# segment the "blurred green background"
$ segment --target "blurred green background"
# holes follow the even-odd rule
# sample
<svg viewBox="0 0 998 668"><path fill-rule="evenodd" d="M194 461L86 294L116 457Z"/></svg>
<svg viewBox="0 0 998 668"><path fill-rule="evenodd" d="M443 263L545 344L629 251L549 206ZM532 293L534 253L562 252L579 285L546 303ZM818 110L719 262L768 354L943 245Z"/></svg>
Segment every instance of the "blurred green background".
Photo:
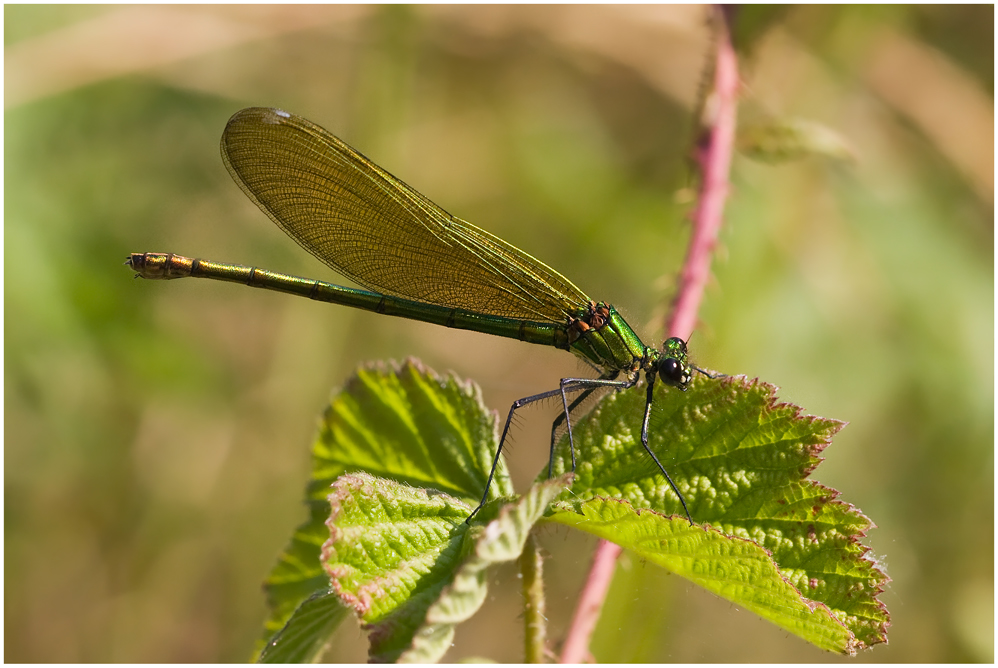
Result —
<svg viewBox="0 0 998 668"><path fill-rule="evenodd" d="M328 396L362 361L415 356L481 384L487 404L498 410L583 368L564 352L211 282L137 282L122 263L129 251L168 251L338 280L281 233L232 183L219 158L218 141L228 116L245 106L279 106L322 124L444 207L545 260L594 297L614 302L646 341L658 340L686 243L694 112L710 50L709 12L703 7L5 6L5 660L17 662L245 661L266 614L260 584L305 510L301 504L314 428ZM849 421L812 477L837 489L878 524L865 541L894 580L881 597L891 612L890 644L859 655L859 661L994 661L993 6L746 8L739 20L752 47L743 63L742 123L800 117L837 131L855 154L852 163L814 157L773 166L736 156L722 242L691 350L699 365L770 381L807 412ZM831 656L651 565L624 558L592 645L600 661L836 661ZM489 601L475 619L460 628L448 657L522 661L519 583L512 567L495 572ZM556 641L566 630L595 542L560 528L544 529L551 632ZM543 467L553 405L525 412L508 458L520 490ZM331 660L364 661L365 638L352 622L339 630Z"/></svg>

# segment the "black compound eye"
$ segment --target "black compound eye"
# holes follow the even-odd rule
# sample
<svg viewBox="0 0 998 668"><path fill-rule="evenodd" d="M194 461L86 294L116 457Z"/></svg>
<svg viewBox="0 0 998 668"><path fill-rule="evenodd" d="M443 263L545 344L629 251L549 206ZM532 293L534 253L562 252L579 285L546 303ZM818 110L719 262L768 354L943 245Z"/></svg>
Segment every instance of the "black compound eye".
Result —
<svg viewBox="0 0 998 668"><path fill-rule="evenodd" d="M685 384L686 378L683 367L677 359L673 358L664 358L659 366L659 375L665 380L676 386L681 386Z"/></svg>

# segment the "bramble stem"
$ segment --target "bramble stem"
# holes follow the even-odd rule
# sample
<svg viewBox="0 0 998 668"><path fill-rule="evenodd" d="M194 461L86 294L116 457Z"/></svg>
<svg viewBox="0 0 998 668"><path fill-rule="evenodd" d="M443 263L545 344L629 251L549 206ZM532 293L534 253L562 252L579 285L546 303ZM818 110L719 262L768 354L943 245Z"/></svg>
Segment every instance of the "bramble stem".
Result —
<svg viewBox="0 0 998 668"><path fill-rule="evenodd" d="M680 276L678 293L666 326L666 335L687 339L694 329L699 308L710 272L711 259L723 218L723 210L728 191L729 174L735 134L737 99L739 80L736 54L731 41L726 10L715 8L718 15L713 87L703 120L706 127L696 155L702 175L698 193L697 204L692 213L692 235ZM596 550L588 578L579 600L560 658L561 663L579 663L590 659L589 644L613 576L616 561L622 550L618 545L601 539Z"/></svg>
<svg viewBox="0 0 998 668"><path fill-rule="evenodd" d="M527 538L523 551L519 559L520 570L523 582L525 637L525 663L544 663L547 654L546 639L547 634L545 602L543 584L543 559L535 537L532 532Z"/></svg>
<svg viewBox="0 0 998 668"><path fill-rule="evenodd" d="M729 190L729 176L735 136L737 100L739 81L736 54L728 33L727 16L722 16L717 22L718 28L714 86L705 111L707 130L696 152L702 175L696 206L692 215L693 232L680 276L679 288L674 306L666 324L666 336L678 336L686 340L695 328L698 311L709 276L712 255L723 220L723 209Z"/></svg>
<svg viewBox="0 0 998 668"><path fill-rule="evenodd" d="M588 578L578 602L569 632L562 650L560 663L579 663L591 661L589 642L599 617L614 571L617 559L622 549L615 544L601 539L594 556Z"/></svg>

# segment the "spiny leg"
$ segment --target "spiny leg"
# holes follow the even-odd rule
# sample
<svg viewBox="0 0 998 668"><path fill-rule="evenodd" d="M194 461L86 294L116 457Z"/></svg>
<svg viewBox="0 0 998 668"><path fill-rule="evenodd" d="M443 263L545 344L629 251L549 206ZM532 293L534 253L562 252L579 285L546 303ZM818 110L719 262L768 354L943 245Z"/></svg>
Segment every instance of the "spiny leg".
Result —
<svg viewBox="0 0 998 668"><path fill-rule="evenodd" d="M653 398L653 392L656 378L653 373L649 373L647 377L647 391L646 404L641 433L641 438L642 444L645 449L652 458L663 474L673 490L677 495L683 507L691 526L693 526L693 522L685 500L682 494L648 444L648 428Z"/></svg>
<svg viewBox="0 0 998 668"><path fill-rule="evenodd" d="M559 388L516 400L511 406L488 477L483 496L480 502L465 521L468 524L472 518L483 506L488 498L488 494L500 456L508 434L514 414L519 408L541 400L560 395L564 396L563 389Z"/></svg>
<svg viewBox="0 0 998 668"><path fill-rule="evenodd" d="M550 479L553 475L553 460L556 443L556 437L557 431L563 422L568 422L570 445L570 449L572 461L572 472L576 467L576 461L571 430L571 413L583 402L597 390L601 386L591 386L586 389L569 405L564 406L565 410L556 417L552 424L550 450L549 457L549 467L548 478ZM613 373L601 376L600 380L608 380L612 381L617 377L618 371ZM563 405L565 398L563 394ZM572 379L563 379L563 383L566 380Z"/></svg>
<svg viewBox="0 0 998 668"><path fill-rule="evenodd" d="M594 390L599 387L632 387L636 381L616 381L606 378L596 379L574 378L561 379L559 388L534 395L517 400L511 405L490 471L481 501L464 522L468 523L485 504L498 462L509 431L514 414L518 409L541 400L560 395L563 400L563 406L568 413L567 392L584 390L588 387ZM574 445L572 438L571 425L569 420L569 437L574 460Z"/></svg>
<svg viewBox="0 0 998 668"><path fill-rule="evenodd" d="M690 365L692 369L698 372L706 377L710 379L727 378L728 374L717 372L719 373L711 373L694 365Z"/></svg>
<svg viewBox="0 0 998 668"><path fill-rule="evenodd" d="M572 471L575 471L575 459L574 440L570 417L570 411L567 401L566 391L591 390L610 387L620 389L629 389L637 383L638 377L636 373L633 378L623 381L612 380L618 375L614 373L611 377L605 377L597 379L577 378L565 378L561 380L560 388L562 392L563 404L566 418L570 449L573 464ZM549 460L549 471L551 468L551 460Z"/></svg>
<svg viewBox="0 0 998 668"><path fill-rule="evenodd" d="M553 460L556 441L556 433L561 424L566 421L566 415L570 416L572 411L582 402L590 396L598 388L588 388L581 393L572 403L566 406L564 412L559 413L553 422L552 426L549 459L549 465L548 478L553 477ZM576 464L574 448L571 449L572 465L572 470L575 470Z"/></svg>

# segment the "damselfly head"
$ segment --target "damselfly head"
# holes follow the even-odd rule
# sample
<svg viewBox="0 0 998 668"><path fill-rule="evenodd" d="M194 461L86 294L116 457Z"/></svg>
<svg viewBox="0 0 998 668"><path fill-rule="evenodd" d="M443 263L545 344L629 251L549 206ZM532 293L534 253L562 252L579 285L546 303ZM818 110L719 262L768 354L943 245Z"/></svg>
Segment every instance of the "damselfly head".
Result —
<svg viewBox="0 0 998 668"><path fill-rule="evenodd" d="M685 342L677 337L671 337L664 342L662 354L657 363L657 373L662 380L674 386L685 392L691 377L691 368L688 362Z"/></svg>

